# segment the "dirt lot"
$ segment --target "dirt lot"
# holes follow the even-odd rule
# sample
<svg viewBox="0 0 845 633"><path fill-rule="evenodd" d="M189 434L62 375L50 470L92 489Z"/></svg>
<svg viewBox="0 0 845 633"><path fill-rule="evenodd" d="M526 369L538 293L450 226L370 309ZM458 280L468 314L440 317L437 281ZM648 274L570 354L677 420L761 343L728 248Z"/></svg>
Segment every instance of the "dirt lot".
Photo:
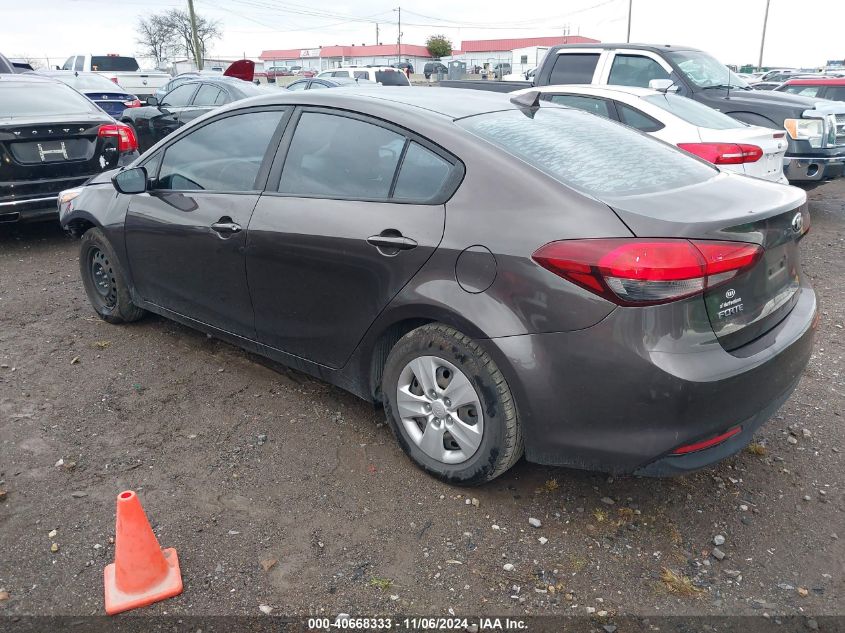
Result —
<svg viewBox="0 0 845 633"><path fill-rule="evenodd" d="M811 191L813 228L804 245L804 266L819 293L823 312L815 354L797 393L759 435L759 455L748 451L713 469L683 478L651 481L521 464L489 486L468 491L443 485L418 471L398 449L379 411L343 392L155 316L123 328L97 320L84 297L77 266L77 243L52 225L0 229L0 490L0 584L0 614L102 614L102 567L113 559L114 496L126 488L138 491L163 546L177 547L185 584L184 594L145 610L154 614L260 614L259 604L273 607L273 613L430 614L586 614L590 608L609 614L845 614L845 515L843 329L845 322L845 181ZM715 535L725 536L721 563L711 555Z"/></svg>

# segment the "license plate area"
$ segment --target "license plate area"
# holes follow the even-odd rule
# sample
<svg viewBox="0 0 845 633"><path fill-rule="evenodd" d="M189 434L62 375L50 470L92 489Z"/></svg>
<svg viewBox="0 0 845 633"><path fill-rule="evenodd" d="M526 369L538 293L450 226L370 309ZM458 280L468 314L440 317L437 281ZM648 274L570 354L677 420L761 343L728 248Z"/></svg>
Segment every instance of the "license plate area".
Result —
<svg viewBox="0 0 845 633"><path fill-rule="evenodd" d="M47 139L36 141L15 142L10 144L11 153L18 163L30 165L37 164L49 164L90 159L93 153L94 145L91 141L85 138L71 138L69 139Z"/></svg>

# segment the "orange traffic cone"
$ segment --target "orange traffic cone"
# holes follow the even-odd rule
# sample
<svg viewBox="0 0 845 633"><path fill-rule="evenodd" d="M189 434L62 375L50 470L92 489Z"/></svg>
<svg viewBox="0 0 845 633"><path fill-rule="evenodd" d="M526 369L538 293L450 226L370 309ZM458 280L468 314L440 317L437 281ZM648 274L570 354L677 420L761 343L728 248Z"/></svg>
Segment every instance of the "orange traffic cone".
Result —
<svg viewBox="0 0 845 633"><path fill-rule="evenodd" d="M118 495L115 540L115 562L104 568L105 600L105 610L110 615L145 606L181 594L183 587L176 549L161 549L135 492L126 490Z"/></svg>

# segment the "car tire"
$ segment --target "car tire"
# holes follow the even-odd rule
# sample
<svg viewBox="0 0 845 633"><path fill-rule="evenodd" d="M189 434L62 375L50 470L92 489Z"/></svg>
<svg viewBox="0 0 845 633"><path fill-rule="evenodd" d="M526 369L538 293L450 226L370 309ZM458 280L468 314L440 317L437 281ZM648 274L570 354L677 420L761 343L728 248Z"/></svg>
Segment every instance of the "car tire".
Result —
<svg viewBox="0 0 845 633"><path fill-rule="evenodd" d="M496 478L515 464L523 453L523 441L514 400L505 378L491 357L479 344L457 330L444 324L432 323L418 328L403 336L394 346L388 356L382 378L382 391L387 420L400 446L421 469L446 482L461 485L478 485ZM457 399L454 403L447 397L450 393ZM433 387L427 395L425 387Z"/></svg>
<svg viewBox="0 0 845 633"><path fill-rule="evenodd" d="M85 290L91 304L100 318L110 323L117 324L137 321L145 315L146 311L133 304L122 267L113 249L100 228L92 228L82 236L80 250L80 272Z"/></svg>

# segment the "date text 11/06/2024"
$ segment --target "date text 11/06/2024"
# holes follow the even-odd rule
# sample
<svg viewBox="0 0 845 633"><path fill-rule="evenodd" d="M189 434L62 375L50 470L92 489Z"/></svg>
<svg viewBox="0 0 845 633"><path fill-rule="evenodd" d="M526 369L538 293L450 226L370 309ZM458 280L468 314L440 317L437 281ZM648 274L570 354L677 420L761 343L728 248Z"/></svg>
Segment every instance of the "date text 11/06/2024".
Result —
<svg viewBox="0 0 845 633"><path fill-rule="evenodd" d="M441 630L468 631L485 631L508 630L515 631L526 630L528 625L525 620L510 618L480 618L474 621L467 618L451 617L411 617L401 618L379 617L345 617L339 616L335 619L327 618L309 618L307 622L308 629L316 631L320 630L324 631L340 629L369 631L374 630L434 631Z"/></svg>

